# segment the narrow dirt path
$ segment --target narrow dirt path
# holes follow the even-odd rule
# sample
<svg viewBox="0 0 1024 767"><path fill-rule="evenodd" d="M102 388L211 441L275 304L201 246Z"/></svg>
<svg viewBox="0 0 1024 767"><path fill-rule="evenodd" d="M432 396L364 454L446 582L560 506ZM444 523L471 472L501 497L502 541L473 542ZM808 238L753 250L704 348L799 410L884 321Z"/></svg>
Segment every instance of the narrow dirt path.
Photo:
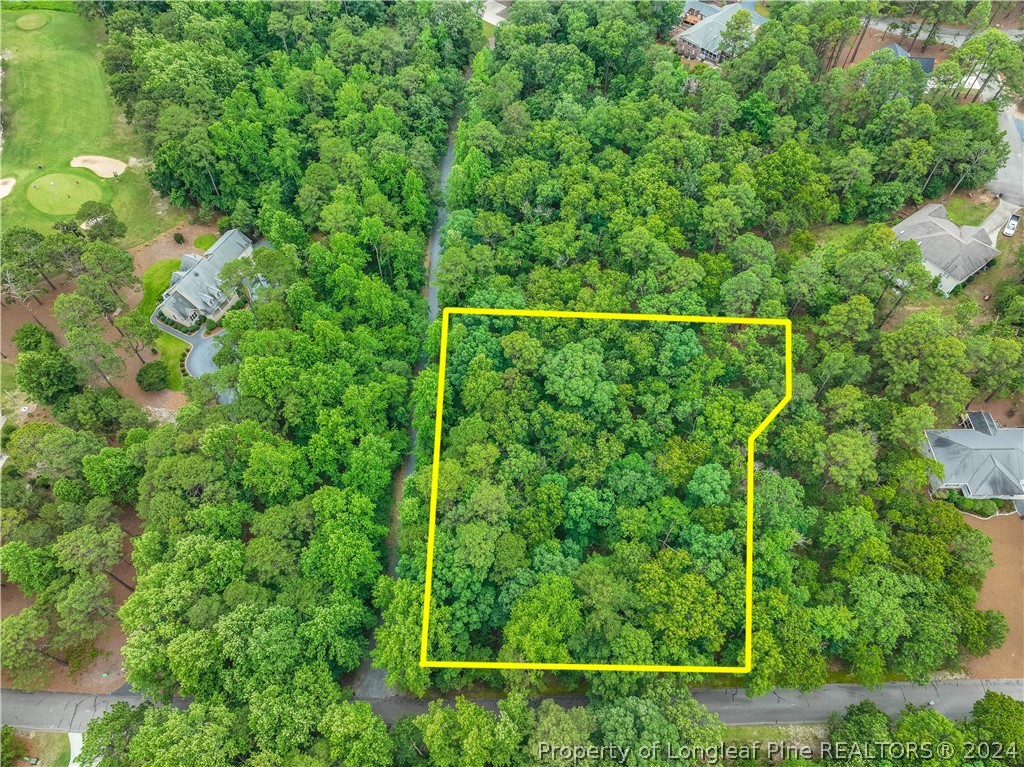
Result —
<svg viewBox="0 0 1024 767"><path fill-rule="evenodd" d="M448 144L440 165L439 187L442 194L442 201L438 209L438 214L428 240L425 259L426 283L423 292L428 304L428 318L432 323L439 315L438 291L435 278L440 256L440 237L448 216L444 201L448 179L454 163L454 141L458 118L457 116L450 125ZM393 495L387 544L387 572L393 579L397 573L399 512L404 482L416 469L415 455L411 453L405 456L394 477ZM351 678L351 686L357 699L386 699L396 697L399 693L385 684L386 672L371 666L369 651ZM418 431L410 425L409 430L410 445L416 445ZM425 360L420 359L414 370L414 376L419 374L425 365ZM371 635L369 650L374 648L376 639Z"/></svg>

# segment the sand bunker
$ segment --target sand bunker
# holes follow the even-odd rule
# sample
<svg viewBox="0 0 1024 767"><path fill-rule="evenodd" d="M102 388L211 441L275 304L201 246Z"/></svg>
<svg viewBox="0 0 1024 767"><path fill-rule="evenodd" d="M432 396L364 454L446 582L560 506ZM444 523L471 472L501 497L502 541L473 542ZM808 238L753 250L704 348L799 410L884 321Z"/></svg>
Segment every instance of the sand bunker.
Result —
<svg viewBox="0 0 1024 767"><path fill-rule="evenodd" d="M10 194L14 187L16 182L16 179L12 177L8 177L0 179L0 200Z"/></svg>
<svg viewBox="0 0 1024 767"><path fill-rule="evenodd" d="M110 178L123 174L127 168L127 164L116 159L101 156L89 155L75 156L70 163L71 167L81 168L85 168L90 170L100 177L105 178Z"/></svg>

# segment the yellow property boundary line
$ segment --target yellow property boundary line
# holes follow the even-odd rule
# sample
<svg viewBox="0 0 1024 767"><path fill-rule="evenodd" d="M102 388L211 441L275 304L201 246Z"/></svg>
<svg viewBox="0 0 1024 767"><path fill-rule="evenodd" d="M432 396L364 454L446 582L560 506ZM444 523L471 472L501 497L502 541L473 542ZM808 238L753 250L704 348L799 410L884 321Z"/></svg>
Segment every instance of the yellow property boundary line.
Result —
<svg viewBox="0 0 1024 767"><path fill-rule="evenodd" d="M436 409L424 600L419 667L432 668L477 668L486 669L663 672L746 673L752 670L753 534L754 500L754 451L756 439L792 398L792 325L790 320L735 317L640 314L456 307L443 309ZM427 654L437 502L448 334L451 315L470 315L688 323L777 326L785 328L785 396L756 428L747 440L747 495L745 621L745 649L743 666L709 666L509 662L428 660Z"/></svg>

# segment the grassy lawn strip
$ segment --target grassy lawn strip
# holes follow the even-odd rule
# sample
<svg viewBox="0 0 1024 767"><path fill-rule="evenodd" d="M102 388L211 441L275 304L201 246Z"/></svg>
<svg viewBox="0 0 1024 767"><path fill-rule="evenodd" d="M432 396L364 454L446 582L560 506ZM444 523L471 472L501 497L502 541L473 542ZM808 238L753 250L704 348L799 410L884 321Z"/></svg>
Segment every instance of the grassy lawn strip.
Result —
<svg viewBox="0 0 1024 767"><path fill-rule="evenodd" d="M128 162L130 157L143 157L143 147L130 128L119 121L119 111L107 89L99 57L102 25L76 14L42 9L64 4L2 4L3 47L11 53L9 61L5 55L4 89L5 109L11 120L4 126L3 175L16 178L16 186L3 201L4 223L24 225L46 232L87 198L110 203L129 231L121 244L127 247L148 240L171 227L184 215L176 208L158 211L158 195L152 190L141 167L131 167L117 178L104 179L83 168L70 168L70 162L77 155L102 155Z"/></svg>
<svg viewBox="0 0 1024 767"><path fill-rule="evenodd" d="M0 362L0 391L5 392L12 391L17 388L15 377L16 365L5 362Z"/></svg>
<svg viewBox="0 0 1024 767"><path fill-rule="evenodd" d="M13 2L10 0L3 0L0 4L0 9L5 10L29 10L29 9L65 12L74 14L76 12L74 0L20 0Z"/></svg>
<svg viewBox="0 0 1024 767"><path fill-rule="evenodd" d="M965 226L979 226L990 214L995 206L984 202L972 203L963 199L952 199L946 205L949 220L956 225Z"/></svg>
<svg viewBox="0 0 1024 767"><path fill-rule="evenodd" d="M143 274L142 280L143 297L135 311L143 312L148 316L154 311L160 298L169 285L172 274L177 270L180 264L180 259L167 259L158 262L149 267Z"/></svg>
<svg viewBox="0 0 1024 767"><path fill-rule="evenodd" d="M796 748L809 749L815 754L819 752L821 742L828 740L828 727L824 724L801 724L779 725L761 725L727 726L724 738L725 743L735 745L751 744L755 743L759 744L759 756L772 756L767 752L771 747L790 749ZM783 755L777 751L777 756Z"/></svg>
<svg viewBox="0 0 1024 767"><path fill-rule="evenodd" d="M181 340L161 331L154 344L160 355L161 360L168 366L169 371L167 389L180 391L182 387L182 376L178 364L182 353L189 349L188 344Z"/></svg>
<svg viewBox="0 0 1024 767"><path fill-rule="evenodd" d="M180 259L167 259L150 266L142 276L143 297L135 311L140 312L149 317L155 309L160 298L169 285L171 276L180 264ZM178 364L181 355L188 347L188 343L161 331L153 345L160 354L161 359L169 368L168 389L181 390L182 378Z"/></svg>

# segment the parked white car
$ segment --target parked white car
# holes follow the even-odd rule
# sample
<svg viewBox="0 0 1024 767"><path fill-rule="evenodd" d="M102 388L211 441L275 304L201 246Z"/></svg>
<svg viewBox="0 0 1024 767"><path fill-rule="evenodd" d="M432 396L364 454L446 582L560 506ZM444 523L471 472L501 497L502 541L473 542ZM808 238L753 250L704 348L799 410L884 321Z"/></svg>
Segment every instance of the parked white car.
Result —
<svg viewBox="0 0 1024 767"><path fill-rule="evenodd" d="M1009 237L1013 236L1017 229L1021 216L1017 214L1011 216L1003 230L1003 235Z"/></svg>

